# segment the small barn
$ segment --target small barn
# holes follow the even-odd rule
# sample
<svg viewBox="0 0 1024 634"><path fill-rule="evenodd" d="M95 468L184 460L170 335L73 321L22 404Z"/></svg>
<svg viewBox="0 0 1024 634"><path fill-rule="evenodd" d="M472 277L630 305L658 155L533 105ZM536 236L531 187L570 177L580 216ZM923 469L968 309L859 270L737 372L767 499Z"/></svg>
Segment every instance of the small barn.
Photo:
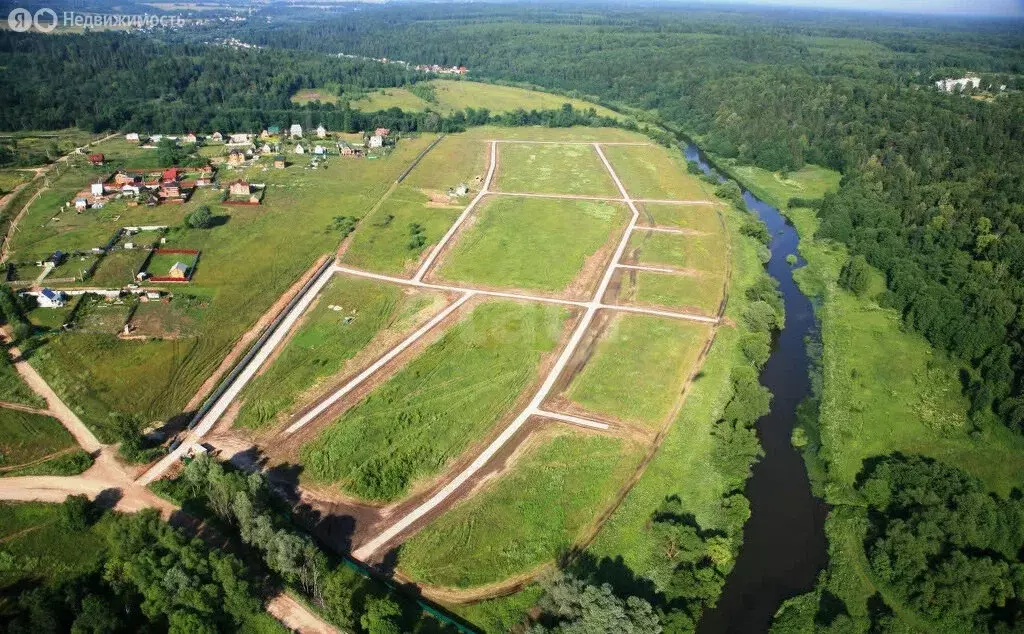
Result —
<svg viewBox="0 0 1024 634"><path fill-rule="evenodd" d="M168 277L176 279L187 279L187 276L189 268L185 263L177 262L169 269Z"/></svg>

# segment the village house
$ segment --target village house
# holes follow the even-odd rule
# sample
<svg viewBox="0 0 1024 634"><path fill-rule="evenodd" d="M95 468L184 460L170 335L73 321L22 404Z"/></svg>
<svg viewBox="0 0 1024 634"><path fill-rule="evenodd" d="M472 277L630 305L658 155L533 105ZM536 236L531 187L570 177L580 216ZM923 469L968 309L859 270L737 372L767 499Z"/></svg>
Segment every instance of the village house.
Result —
<svg viewBox="0 0 1024 634"><path fill-rule="evenodd" d="M303 134L301 125L297 124L291 124L290 129L289 136L294 139L297 138L302 138Z"/></svg>
<svg viewBox="0 0 1024 634"><path fill-rule="evenodd" d="M138 133L127 133L125 136L125 140L128 142L136 142L136 143L140 141L140 137Z"/></svg>
<svg viewBox="0 0 1024 634"><path fill-rule="evenodd" d="M263 155L269 154L273 151L270 145L266 143L264 143L260 150L261 154L265 154Z"/></svg>
<svg viewBox="0 0 1024 634"><path fill-rule="evenodd" d="M286 167L285 156L279 155L274 158L274 164L273 162L274 167L278 169L282 169Z"/></svg>
<svg viewBox="0 0 1024 634"><path fill-rule="evenodd" d="M238 166L244 164L246 160L245 154L239 150L232 150L229 155L227 161L229 165L234 166Z"/></svg>
<svg viewBox="0 0 1024 634"><path fill-rule="evenodd" d="M129 174L123 171L118 171L113 178L116 185L125 185L134 184L140 181L140 177L134 174Z"/></svg>
<svg viewBox="0 0 1024 634"><path fill-rule="evenodd" d="M176 279L187 279L188 265L181 262L177 262L169 269L168 277Z"/></svg>
<svg viewBox="0 0 1024 634"><path fill-rule="evenodd" d="M102 182L91 183L91 194L94 196L104 196L104 187Z"/></svg>
<svg viewBox="0 0 1024 634"><path fill-rule="evenodd" d="M162 173L161 179L163 183L167 183L174 182L178 181L178 172L177 168L172 167L165 170Z"/></svg>
<svg viewBox="0 0 1024 634"><path fill-rule="evenodd" d="M130 196L134 197L139 195L140 189L137 185L125 184L120 188L121 196Z"/></svg>
<svg viewBox="0 0 1024 634"><path fill-rule="evenodd" d="M322 139L327 137L327 131L325 127L321 124L316 129L316 133L317 137Z"/></svg>
<svg viewBox="0 0 1024 634"><path fill-rule="evenodd" d="M356 150L352 145L352 144L346 141L338 141L338 154L341 154L343 156L355 156Z"/></svg>
<svg viewBox="0 0 1024 634"><path fill-rule="evenodd" d="M196 134L190 132L184 136L184 143L194 144L198 142L198 138Z"/></svg>
<svg viewBox="0 0 1024 634"><path fill-rule="evenodd" d="M181 195L181 188L179 182L174 181L162 183L159 193L160 197L165 198L179 198Z"/></svg>
<svg viewBox="0 0 1024 634"><path fill-rule="evenodd" d="M42 308L63 308L66 304L67 296L62 292L53 290L45 287L36 297L38 306Z"/></svg>
<svg viewBox="0 0 1024 634"><path fill-rule="evenodd" d="M272 125L267 128L267 130L271 136L279 136L281 132L281 127L276 125Z"/></svg>
<svg viewBox="0 0 1024 634"><path fill-rule="evenodd" d="M319 145L316 145L314 149L314 154L318 156L323 156L326 154L326 150L323 146Z"/></svg>
<svg viewBox="0 0 1024 634"><path fill-rule="evenodd" d="M295 147L294 152L295 154L299 154L300 155L305 154L305 150L301 144L299 144Z"/></svg>
<svg viewBox="0 0 1024 634"><path fill-rule="evenodd" d="M88 155L88 161L93 165L98 166L102 166L105 159L104 154L100 153L94 153Z"/></svg>
<svg viewBox="0 0 1024 634"><path fill-rule="evenodd" d="M88 205L88 202L86 198L81 198L81 197L74 200L75 209L79 211L87 209Z"/></svg>
<svg viewBox="0 0 1024 634"><path fill-rule="evenodd" d="M165 135L159 134L155 134L150 137L150 142L154 144L158 144L163 140L164 136Z"/></svg>
<svg viewBox="0 0 1024 634"><path fill-rule="evenodd" d="M222 142L223 140L223 136L219 131L215 131L211 136L211 139L216 142Z"/></svg>
<svg viewBox="0 0 1024 634"><path fill-rule="evenodd" d="M389 136L391 132L389 128L380 127L375 130L374 135L385 137Z"/></svg>
<svg viewBox="0 0 1024 634"><path fill-rule="evenodd" d="M240 179L231 183L229 187L229 193L233 196L249 196L251 189L249 183Z"/></svg>
<svg viewBox="0 0 1024 634"><path fill-rule="evenodd" d="M375 135L370 136L368 143L368 147L372 149L384 147L383 146L384 137L381 135Z"/></svg>
<svg viewBox="0 0 1024 634"><path fill-rule="evenodd" d="M245 145L251 143L251 135L244 133L238 133L234 134L231 134L229 144L234 145Z"/></svg>
<svg viewBox="0 0 1024 634"><path fill-rule="evenodd" d="M270 134L268 129L263 129L259 136L260 139L264 140L269 139L271 135Z"/></svg>

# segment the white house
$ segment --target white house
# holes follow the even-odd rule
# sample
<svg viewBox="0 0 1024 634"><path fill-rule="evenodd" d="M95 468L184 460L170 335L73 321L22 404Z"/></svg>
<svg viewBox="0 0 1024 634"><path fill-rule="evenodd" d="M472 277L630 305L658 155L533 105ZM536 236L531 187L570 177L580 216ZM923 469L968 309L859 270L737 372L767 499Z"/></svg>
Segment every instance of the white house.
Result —
<svg viewBox="0 0 1024 634"><path fill-rule="evenodd" d="M969 86L976 88L980 87L981 78L976 76L967 76L960 78L949 78L936 81L936 86L941 90L947 92L952 92L958 89L962 90Z"/></svg>
<svg viewBox="0 0 1024 634"><path fill-rule="evenodd" d="M91 194L94 196L102 196L104 193L104 187L102 182L91 183Z"/></svg>
<svg viewBox="0 0 1024 634"><path fill-rule="evenodd" d="M301 144L299 144L295 147L294 152L296 154L305 154L305 150Z"/></svg>
<svg viewBox="0 0 1024 634"><path fill-rule="evenodd" d="M125 135L125 140L129 142L139 142L140 138L139 133L129 133Z"/></svg>
<svg viewBox="0 0 1024 634"><path fill-rule="evenodd" d="M290 127L290 131L289 133L291 138L302 138L303 134L301 125L297 124L292 124Z"/></svg>
<svg viewBox="0 0 1024 634"><path fill-rule="evenodd" d="M75 198L75 206L76 210L82 210L87 208L88 204L87 199L83 198Z"/></svg>
<svg viewBox="0 0 1024 634"><path fill-rule="evenodd" d="M321 156L325 155L326 151L324 147L320 145L316 145L314 149L314 154L317 155Z"/></svg>
<svg viewBox="0 0 1024 634"><path fill-rule="evenodd" d="M325 127L321 124L316 129L316 133L317 137L322 139L327 137L327 131Z"/></svg>
<svg viewBox="0 0 1024 634"><path fill-rule="evenodd" d="M36 297L38 306L42 308L63 308L66 304L67 296L62 292L53 290L45 287Z"/></svg>
<svg viewBox="0 0 1024 634"><path fill-rule="evenodd" d="M155 134L150 137L150 141L153 143L160 143L160 142L164 137L164 135L160 134Z"/></svg>
<svg viewBox="0 0 1024 634"><path fill-rule="evenodd" d="M251 140L251 135L243 133L237 133L235 134L231 134L229 144L236 145L242 145L249 144Z"/></svg>
<svg viewBox="0 0 1024 634"><path fill-rule="evenodd" d="M374 135L369 138L368 148L381 148L383 145L384 137L380 135Z"/></svg>

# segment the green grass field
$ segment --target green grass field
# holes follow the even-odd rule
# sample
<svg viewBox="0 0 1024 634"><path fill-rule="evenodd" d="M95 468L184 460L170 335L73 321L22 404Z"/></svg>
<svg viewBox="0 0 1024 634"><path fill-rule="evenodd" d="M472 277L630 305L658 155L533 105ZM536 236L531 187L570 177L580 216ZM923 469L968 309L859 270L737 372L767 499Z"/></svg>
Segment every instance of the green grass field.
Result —
<svg viewBox="0 0 1024 634"><path fill-rule="evenodd" d="M640 227L631 235L626 253L635 253L639 264L648 265L661 265L683 269L689 269L716 274L720 274L726 269L728 252L726 238L720 233L701 235L684 235L660 232L644 231Z"/></svg>
<svg viewBox="0 0 1024 634"><path fill-rule="evenodd" d="M449 280L499 286L550 291L564 291L572 287L586 264L598 251L620 233L628 218L625 206L615 203L591 201L506 197L496 196L486 200L474 211L473 224L465 229L445 257L437 276Z"/></svg>
<svg viewBox="0 0 1024 634"><path fill-rule="evenodd" d="M26 182L32 178L32 172L23 170L11 169L2 169L0 172L0 196L4 195L10 192L18 186Z"/></svg>
<svg viewBox="0 0 1024 634"><path fill-rule="evenodd" d="M618 198L620 194L610 176L593 147L579 144L551 144L503 143L498 148L498 170L491 188L497 191L560 194L579 194Z"/></svg>
<svg viewBox="0 0 1024 634"><path fill-rule="evenodd" d="M15 562L24 562L25 566L5 566L0 572L0 587L7 588L19 582L31 582L54 583L70 578L92 569L101 563L106 545L106 532L111 525L105 517L84 532L68 532L58 524L58 504L0 502L0 539L4 551L12 556Z"/></svg>
<svg viewBox="0 0 1024 634"><path fill-rule="evenodd" d="M623 283L620 297L627 298L628 303L694 311L712 316L717 310L722 299L724 275L711 273L680 274L638 270L639 271L623 271L622 276Z"/></svg>
<svg viewBox="0 0 1024 634"><path fill-rule="evenodd" d="M306 396L323 382L351 369L348 363L377 338L388 334L392 340L411 327L426 313L432 313L443 302L440 297L423 292L406 290L398 286L363 279L338 276L330 281L278 357L255 379L240 394L243 404L234 424L244 427L258 428L286 418L310 399Z"/></svg>
<svg viewBox="0 0 1024 634"><path fill-rule="evenodd" d="M477 109L485 108L494 113L510 112L521 108L526 111L559 109L567 102L578 110L595 109L599 115L620 119L625 118L621 114L588 101L533 90L468 81L436 79L425 82L434 92L434 102L427 101L406 88L388 88L372 92L361 98L350 102L351 109L372 112L397 107L410 112L430 110L446 114L469 107Z"/></svg>
<svg viewBox="0 0 1024 634"><path fill-rule="evenodd" d="M685 159L678 149L671 149L652 144L644 146L604 146L602 149L631 197L645 199L696 200L712 200L711 187L687 172Z"/></svg>
<svg viewBox="0 0 1024 634"><path fill-rule="evenodd" d="M404 137L393 152L375 161L331 161L328 169L306 170L299 166L263 172L260 166L230 174L267 184L267 196L258 208L220 206L215 192L200 192L184 205L125 208L117 220L114 205L79 215L65 212L57 226L73 219L82 226L78 233L59 230L50 222L56 208L99 173L86 166L71 169L28 211L14 242L15 260L38 244L50 240L41 251L95 246L99 238L102 245L119 226L138 224L167 224L176 227L167 235L169 248L198 248L204 253L187 292L206 299L208 306L194 319L192 335L169 341L123 341L111 335L50 332L42 336L30 361L65 401L105 441L112 440L108 433L110 412L137 413L144 421L164 420L180 412L238 339L320 256L335 251L342 236L330 228L335 215L363 216L377 203L397 177L434 136ZM201 204L209 204L222 221L211 229L188 229L180 226L182 217ZM148 152L125 147L122 139L116 139L96 147L114 158L101 170L107 174L119 164L118 152ZM95 237L87 240L72 239L84 231Z"/></svg>
<svg viewBox="0 0 1024 634"><path fill-rule="evenodd" d="M638 205L642 211L638 223L642 226L655 226L691 230L702 233L722 233L722 226L718 213L714 207L709 205L689 205L650 203L642 203Z"/></svg>
<svg viewBox="0 0 1024 634"><path fill-rule="evenodd" d="M0 469L0 473L33 463L53 454L75 447L75 441L68 431L55 419L51 417L0 407Z"/></svg>
<svg viewBox="0 0 1024 634"><path fill-rule="evenodd" d="M485 141L466 134L449 134L427 153L401 184L431 192L443 193L461 183L466 184L471 192L479 191L487 172L490 155L489 145ZM468 204L469 198L464 200Z"/></svg>
<svg viewBox="0 0 1024 634"><path fill-rule="evenodd" d="M383 501L397 500L419 480L433 477L508 412L523 390L537 375L538 362L553 350L569 311L545 305L528 305L502 301L481 304L399 372L353 407L302 449L303 476L315 482L335 485L361 498Z"/></svg>
<svg viewBox="0 0 1024 634"><path fill-rule="evenodd" d="M593 356L568 387L565 396L588 410L655 427L659 425L670 412L691 372L709 331L709 326L676 319L634 314L620 314L613 317L608 329L599 342Z"/></svg>
<svg viewBox="0 0 1024 634"><path fill-rule="evenodd" d="M445 586L470 587L499 581L552 561L571 547L580 534L613 499L617 491L638 463L643 452L642 447L622 439L562 431L553 437L539 438L511 468L472 497L464 501L403 544L399 557L399 568L416 580Z"/></svg>
<svg viewBox="0 0 1024 634"><path fill-rule="evenodd" d="M88 280L90 284L102 287L117 288L135 281L135 275L145 260L148 253L146 249L134 249L113 251L107 254L96 268L92 276Z"/></svg>
<svg viewBox="0 0 1024 634"><path fill-rule="evenodd" d="M715 340L698 374L689 388L685 402L644 474L603 528L589 552L601 562L619 560L635 574L646 577L663 587L667 580L652 569L652 563L659 555L659 543L649 532L651 514L668 496L678 496L685 511L705 530L720 530L733 524L736 516L745 521L748 511L743 496L731 496L715 461L716 442L712 432L732 394L732 373L734 368L746 363L740 348L741 329L724 327L718 329ZM763 267L757 256L757 245L753 240L740 235L737 229L743 221L743 213L729 210L727 217L734 249L730 299L726 312L728 318L738 322L747 304L742 289L749 287L763 272Z"/></svg>
<svg viewBox="0 0 1024 634"><path fill-rule="evenodd" d="M838 188L841 176L839 172L814 165L806 165L797 171L784 174L771 172L757 167L731 164L726 167L730 173L758 196L783 210L790 198L817 199Z"/></svg>
<svg viewBox="0 0 1024 634"><path fill-rule="evenodd" d="M417 189L402 184L372 213L363 220L351 238L351 242L341 261L345 264L381 273L398 274L409 274L414 271L424 253L438 243L461 212L465 205L432 204L428 196ZM418 232L423 236L422 241L415 239Z"/></svg>

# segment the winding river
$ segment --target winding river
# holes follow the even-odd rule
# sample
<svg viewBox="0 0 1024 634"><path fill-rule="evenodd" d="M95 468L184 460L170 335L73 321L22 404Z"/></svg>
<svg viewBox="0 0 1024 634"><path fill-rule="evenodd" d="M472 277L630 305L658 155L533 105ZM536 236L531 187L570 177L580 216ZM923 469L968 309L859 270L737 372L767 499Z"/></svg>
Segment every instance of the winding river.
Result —
<svg viewBox="0 0 1024 634"><path fill-rule="evenodd" d="M772 237L767 272L779 282L786 310L785 328L774 337L771 355L761 374L761 381L773 394L771 413L757 421L757 430L765 455L755 467L745 489L751 505L751 516L744 528L743 545L716 607L705 612L698 627L699 634L765 632L782 601L813 588L818 574L827 562L827 547L824 531L825 503L813 496L803 459L790 442L798 404L810 394L809 360L804 340L814 333L816 326L811 303L797 287L792 276L792 269L804 264L797 251L799 239L797 232L777 209L744 190L743 195L748 208L765 222ZM695 145L686 144L685 157L699 164L704 171L722 179ZM799 259L792 267L785 260L791 254Z"/></svg>

